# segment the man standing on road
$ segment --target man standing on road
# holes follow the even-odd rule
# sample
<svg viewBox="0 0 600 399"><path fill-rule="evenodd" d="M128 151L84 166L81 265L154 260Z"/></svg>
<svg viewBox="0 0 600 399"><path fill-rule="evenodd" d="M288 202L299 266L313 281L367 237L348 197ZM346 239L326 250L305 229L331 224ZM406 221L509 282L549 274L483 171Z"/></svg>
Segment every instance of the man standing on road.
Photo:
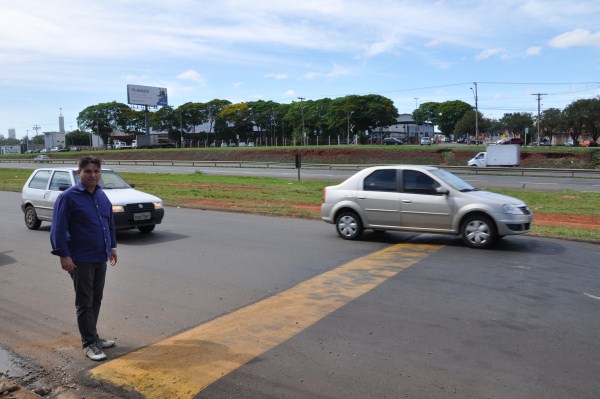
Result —
<svg viewBox="0 0 600 399"><path fill-rule="evenodd" d="M99 185L101 177L101 160L93 157L85 157L80 160L78 172L80 179L78 183L61 194L54 205L50 236L53 254L59 256L62 269L68 272L73 280L76 296L75 301L78 326L82 340L84 354L91 359L97 361L107 359L101 348L110 348L116 343L112 340L102 339L97 333L97 323L102 299L108 260L113 267L117 262L115 227L111 203Z"/></svg>

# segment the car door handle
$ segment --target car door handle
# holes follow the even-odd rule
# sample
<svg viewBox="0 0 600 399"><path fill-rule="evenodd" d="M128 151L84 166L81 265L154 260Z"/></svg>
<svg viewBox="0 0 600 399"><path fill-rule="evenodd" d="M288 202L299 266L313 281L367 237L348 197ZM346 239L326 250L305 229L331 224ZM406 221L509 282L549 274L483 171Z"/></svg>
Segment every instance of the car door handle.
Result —
<svg viewBox="0 0 600 399"><path fill-rule="evenodd" d="M357 197L357 199L362 200L366 199L366 197Z"/></svg>
<svg viewBox="0 0 600 399"><path fill-rule="evenodd" d="M412 201L408 199L405 199L401 201L404 203L412 203Z"/></svg>

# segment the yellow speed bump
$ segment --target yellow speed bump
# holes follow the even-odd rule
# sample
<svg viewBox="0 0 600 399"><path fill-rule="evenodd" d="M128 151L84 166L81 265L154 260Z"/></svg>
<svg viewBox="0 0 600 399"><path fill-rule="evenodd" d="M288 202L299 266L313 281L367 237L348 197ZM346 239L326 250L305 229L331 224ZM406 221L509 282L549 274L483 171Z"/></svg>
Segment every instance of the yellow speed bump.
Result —
<svg viewBox="0 0 600 399"><path fill-rule="evenodd" d="M138 392L147 398L163 399L172 398L192 398L209 385L248 362L289 339L341 307L371 290L441 247L433 245L409 244L399 244L348 263L310 279L276 295L218 318L185 332L103 364L91 370L92 377Z"/></svg>

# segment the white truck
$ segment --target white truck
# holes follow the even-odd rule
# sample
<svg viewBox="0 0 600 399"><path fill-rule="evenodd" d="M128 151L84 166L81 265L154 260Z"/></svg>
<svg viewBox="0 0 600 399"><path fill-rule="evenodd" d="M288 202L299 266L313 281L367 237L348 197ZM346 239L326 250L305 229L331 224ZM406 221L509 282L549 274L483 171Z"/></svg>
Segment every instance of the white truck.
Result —
<svg viewBox="0 0 600 399"><path fill-rule="evenodd" d="M123 141L118 140L114 140L113 143L113 148L116 149L125 149L132 148L132 146Z"/></svg>
<svg viewBox="0 0 600 399"><path fill-rule="evenodd" d="M483 167L489 167L510 166L514 167L520 165L521 146L516 144L511 144L509 145L490 145L486 147L486 151L478 153L475 157L468 161L468 166Z"/></svg>

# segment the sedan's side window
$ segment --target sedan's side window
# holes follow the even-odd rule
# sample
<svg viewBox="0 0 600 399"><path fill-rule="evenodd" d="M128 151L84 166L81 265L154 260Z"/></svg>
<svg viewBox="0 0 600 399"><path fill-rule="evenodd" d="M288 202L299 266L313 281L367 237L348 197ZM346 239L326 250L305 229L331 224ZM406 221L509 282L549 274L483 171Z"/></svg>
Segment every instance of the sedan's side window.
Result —
<svg viewBox="0 0 600 399"><path fill-rule="evenodd" d="M380 191L393 192L397 191L397 177L396 170L392 169L384 169L375 171L365 178L363 184L363 191Z"/></svg>
<svg viewBox="0 0 600 399"><path fill-rule="evenodd" d="M403 173L403 191L407 193L426 194L437 194L436 190L440 185L433 179L429 176L419 171L409 170L404 170Z"/></svg>
<svg viewBox="0 0 600 399"><path fill-rule="evenodd" d="M33 189L44 189L44 191L47 187L48 181L50 175L50 171L46 171L42 170L44 171L38 171L32 179L29 184L29 187Z"/></svg>

